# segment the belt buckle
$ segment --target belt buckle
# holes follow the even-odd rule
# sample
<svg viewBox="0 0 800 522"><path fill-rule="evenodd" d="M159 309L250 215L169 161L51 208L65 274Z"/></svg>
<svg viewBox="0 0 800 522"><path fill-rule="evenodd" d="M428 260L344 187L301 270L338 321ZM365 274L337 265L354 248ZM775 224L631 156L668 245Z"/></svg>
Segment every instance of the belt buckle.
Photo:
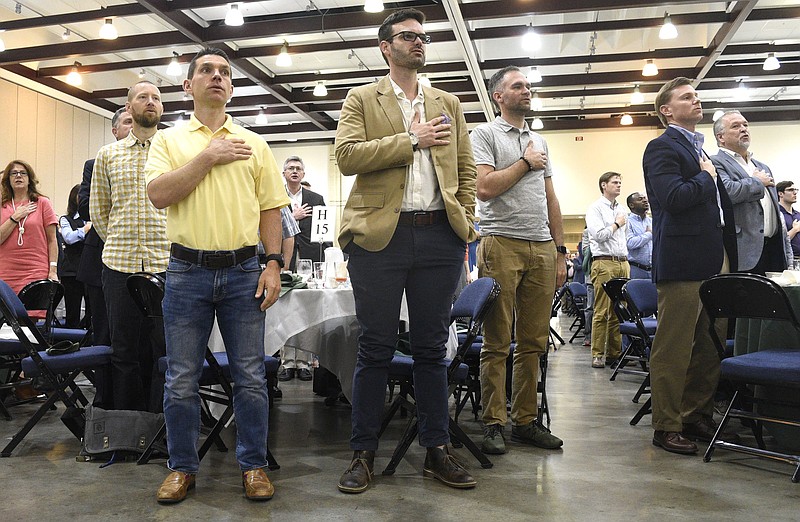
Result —
<svg viewBox="0 0 800 522"><path fill-rule="evenodd" d="M230 267L235 265L235 255L231 252L214 252L205 254L203 258L203 264L206 268L217 269Z"/></svg>
<svg viewBox="0 0 800 522"><path fill-rule="evenodd" d="M412 219L412 226L416 226L429 225L430 223L430 217L431 215L427 212L423 211L413 212ZM418 222L418 218L422 219ZM421 221L426 219L428 221Z"/></svg>

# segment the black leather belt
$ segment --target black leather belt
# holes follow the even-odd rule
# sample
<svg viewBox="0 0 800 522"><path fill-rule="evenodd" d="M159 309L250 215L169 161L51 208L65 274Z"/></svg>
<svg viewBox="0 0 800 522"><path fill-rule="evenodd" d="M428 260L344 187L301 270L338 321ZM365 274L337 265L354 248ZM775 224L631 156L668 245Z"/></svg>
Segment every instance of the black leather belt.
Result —
<svg viewBox="0 0 800 522"><path fill-rule="evenodd" d="M257 255L257 250L256 246L249 246L231 251L213 251L197 250L185 247L176 243L172 243L170 251L171 256L177 259L195 264L202 267L212 269L217 269L233 267L242 263Z"/></svg>
<svg viewBox="0 0 800 522"><path fill-rule="evenodd" d="M402 225L419 226L427 226L442 222L447 221L447 214L445 210L439 210L435 211L423 211L401 212L399 217L398 224Z"/></svg>
<svg viewBox="0 0 800 522"><path fill-rule="evenodd" d="M623 262L627 261L627 257L625 256L598 255L594 256L593 254L592 259L595 260L607 260L619 262Z"/></svg>
<svg viewBox="0 0 800 522"><path fill-rule="evenodd" d="M638 268L645 271L651 271L652 267L651 265L646 265L642 264L629 260L628 261L630 265Z"/></svg>

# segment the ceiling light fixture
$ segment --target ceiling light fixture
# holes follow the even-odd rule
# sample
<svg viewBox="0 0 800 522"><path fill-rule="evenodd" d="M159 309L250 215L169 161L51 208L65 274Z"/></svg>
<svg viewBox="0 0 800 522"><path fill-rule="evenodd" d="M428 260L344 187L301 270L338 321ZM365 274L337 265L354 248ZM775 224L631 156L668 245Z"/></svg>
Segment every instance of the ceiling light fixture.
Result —
<svg viewBox="0 0 800 522"><path fill-rule="evenodd" d="M259 126L263 126L267 125L268 121L268 118L264 107L261 107L261 108L255 119L255 124Z"/></svg>
<svg viewBox="0 0 800 522"><path fill-rule="evenodd" d="M735 98L739 100L745 100L749 99L749 90L741 79L735 93Z"/></svg>
<svg viewBox="0 0 800 522"><path fill-rule="evenodd" d="M523 50L528 51L538 51L541 47L541 40L539 34L535 30L532 24L529 24L528 28L522 37L522 41L521 45Z"/></svg>
<svg viewBox="0 0 800 522"><path fill-rule="evenodd" d="M776 58L774 53L769 53L763 65L763 70L767 71L771 71L776 70L780 68L780 61Z"/></svg>
<svg viewBox="0 0 800 522"><path fill-rule="evenodd" d="M146 72L144 68L141 68L138 74L139 79L144 79L146 74Z"/></svg>
<svg viewBox="0 0 800 522"><path fill-rule="evenodd" d="M629 126L633 124L633 120L630 114L624 113L626 114L623 114L620 120L620 125L625 126Z"/></svg>
<svg viewBox="0 0 800 522"><path fill-rule="evenodd" d="M541 111L543 107L543 103L541 99L538 94L538 93L535 92L532 97L531 100L531 109L534 111Z"/></svg>
<svg viewBox="0 0 800 522"><path fill-rule="evenodd" d="M241 12L239 3L232 3L228 5L228 10L225 17L224 23L229 26L240 26L244 24L243 16Z"/></svg>
<svg viewBox="0 0 800 522"><path fill-rule="evenodd" d="M644 96L641 92L638 84L637 84L634 89L631 95L631 104L642 104L644 101Z"/></svg>
<svg viewBox="0 0 800 522"><path fill-rule="evenodd" d="M375 13L382 12L384 9L384 3L380 0L366 0L364 4L364 12Z"/></svg>
<svg viewBox="0 0 800 522"><path fill-rule="evenodd" d="M173 52L173 57L170 62L166 70L166 74L173 77L177 77L181 76L182 72L182 68L178 61L179 56L177 52Z"/></svg>
<svg viewBox="0 0 800 522"><path fill-rule="evenodd" d="M0 52L6 51L5 50L5 44L1 37L0 39ZM5 31L4 29L0 29L0 34L1 34Z"/></svg>
<svg viewBox="0 0 800 522"><path fill-rule="evenodd" d="M104 23L99 32L100 38L108 40L113 40L118 38L118 34L117 30L113 24L113 20L110 18L106 18Z"/></svg>
<svg viewBox="0 0 800 522"><path fill-rule="evenodd" d="M659 32L659 38L663 40L673 39L677 38L678 34L676 27L672 23L670 15L665 11L664 22Z"/></svg>
<svg viewBox="0 0 800 522"><path fill-rule="evenodd" d="M724 115L724 111L722 110L716 110L713 115L712 117L712 121L716 122L718 119Z"/></svg>
<svg viewBox="0 0 800 522"><path fill-rule="evenodd" d="M318 97L322 97L327 96L328 92L326 86L325 86L323 81L319 80L313 90L313 95Z"/></svg>
<svg viewBox="0 0 800 522"><path fill-rule="evenodd" d="M534 130L540 130L544 128L543 122L540 117L535 117L532 122L531 127Z"/></svg>
<svg viewBox="0 0 800 522"><path fill-rule="evenodd" d="M71 34L71 33L70 29L67 28L62 34L62 40L66 41L67 40L70 38Z"/></svg>
<svg viewBox="0 0 800 522"><path fill-rule="evenodd" d="M73 66L71 70L68 74L65 79L67 83L73 86L78 86L82 84L82 79L78 69L81 65L80 63L76 61Z"/></svg>
<svg viewBox="0 0 800 522"><path fill-rule="evenodd" d="M292 59L288 52L288 42L284 41L279 54L276 60L276 66L281 67L288 67L292 66Z"/></svg>
<svg viewBox="0 0 800 522"><path fill-rule="evenodd" d="M656 76L658 73L658 69L656 65L652 59L648 59L642 71L642 75L646 77Z"/></svg>
<svg viewBox="0 0 800 522"><path fill-rule="evenodd" d="M542 75L537 66L533 66L530 70L527 75L527 79L529 83L533 84L542 82Z"/></svg>
<svg viewBox="0 0 800 522"><path fill-rule="evenodd" d="M431 87L431 82L427 74L421 74L418 78L418 82L424 86L427 87Z"/></svg>

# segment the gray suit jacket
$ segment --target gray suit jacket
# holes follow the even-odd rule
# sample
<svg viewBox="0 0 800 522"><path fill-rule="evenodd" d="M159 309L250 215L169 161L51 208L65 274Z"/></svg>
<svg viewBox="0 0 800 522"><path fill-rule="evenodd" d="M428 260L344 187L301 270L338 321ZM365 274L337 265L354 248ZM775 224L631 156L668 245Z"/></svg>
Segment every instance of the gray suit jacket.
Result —
<svg viewBox="0 0 800 522"><path fill-rule="evenodd" d="M720 151L711 159L733 203L739 265L739 270L749 270L756 265L761 256L764 244L764 212L761 203L765 187L758 179L748 175L740 164L728 153ZM784 255L787 267L792 267L793 256L783 219L778 207L778 198L776 190L773 186L767 188L779 233L782 234ZM755 166L771 175L769 167L758 161L752 160Z"/></svg>

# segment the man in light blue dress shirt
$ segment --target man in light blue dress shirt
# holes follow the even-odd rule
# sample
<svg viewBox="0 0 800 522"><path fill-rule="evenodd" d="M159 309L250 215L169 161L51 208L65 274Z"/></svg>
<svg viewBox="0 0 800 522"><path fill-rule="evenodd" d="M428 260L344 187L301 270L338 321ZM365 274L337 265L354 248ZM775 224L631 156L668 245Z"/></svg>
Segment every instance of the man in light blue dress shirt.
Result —
<svg viewBox="0 0 800 522"><path fill-rule="evenodd" d="M627 235L628 261L630 265L630 278L635 279L651 279L652 247L652 218L647 215L649 205L646 194L635 192L627 196L627 205L631 211L628 217Z"/></svg>

